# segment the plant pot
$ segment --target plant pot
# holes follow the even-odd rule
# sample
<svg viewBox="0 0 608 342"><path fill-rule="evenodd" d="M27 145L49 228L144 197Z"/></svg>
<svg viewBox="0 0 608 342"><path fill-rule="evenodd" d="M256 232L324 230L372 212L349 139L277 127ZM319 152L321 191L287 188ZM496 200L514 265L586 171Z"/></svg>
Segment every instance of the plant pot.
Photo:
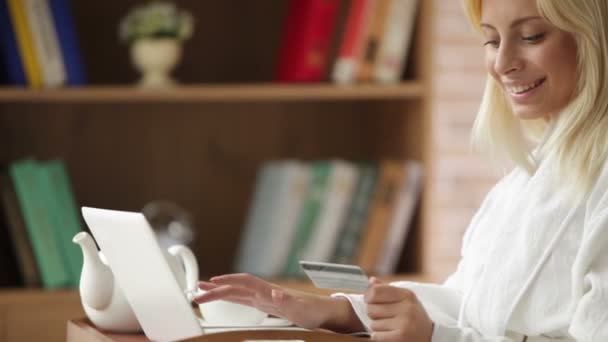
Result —
<svg viewBox="0 0 608 342"><path fill-rule="evenodd" d="M181 43L178 39L164 38L159 38L155 39L149 38L145 38L135 41L131 46L131 58L134 66L142 75L138 85L145 87L169 87L176 84L175 80L171 78L171 72L180 60L182 51Z"/></svg>

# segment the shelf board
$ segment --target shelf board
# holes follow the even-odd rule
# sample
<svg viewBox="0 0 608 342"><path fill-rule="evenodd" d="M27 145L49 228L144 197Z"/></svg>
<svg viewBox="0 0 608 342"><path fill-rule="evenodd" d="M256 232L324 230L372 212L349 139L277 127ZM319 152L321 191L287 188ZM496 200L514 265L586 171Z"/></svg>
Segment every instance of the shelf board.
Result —
<svg viewBox="0 0 608 342"><path fill-rule="evenodd" d="M235 101L254 102L342 100L384 100L388 99L403 100L419 98L423 96L424 88L421 82L405 82L394 85L361 84L345 86L329 84L278 84L274 83L222 85L210 84L181 86L168 89L144 89L131 86L92 86L77 88L65 88L34 90L30 89L5 87L0 89L0 103L29 102L124 102L181 102L185 101L196 102L231 102Z"/></svg>

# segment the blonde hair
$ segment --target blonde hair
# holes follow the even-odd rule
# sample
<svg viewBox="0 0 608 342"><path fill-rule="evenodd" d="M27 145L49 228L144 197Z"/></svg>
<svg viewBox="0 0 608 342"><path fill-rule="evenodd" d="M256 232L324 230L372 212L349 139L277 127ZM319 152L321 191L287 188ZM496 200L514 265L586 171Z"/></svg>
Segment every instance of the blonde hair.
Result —
<svg viewBox="0 0 608 342"><path fill-rule="evenodd" d="M560 115L550 123L552 127L548 135L544 136L548 124L539 120L519 120L514 116L501 88L492 78L488 77L482 102L473 127L472 142L476 149L504 160L510 160L530 171L534 170L537 166L528 147L528 140L542 142L539 148L543 153L556 155L558 161L560 172L568 183L575 186L577 191L584 193L590 190L608 157L608 66L608 2L604 0L536 0L539 11L546 20L561 30L572 33L576 41L578 52L578 78L575 90L575 96L562 112L568 115ZM482 0L464 0L464 7L470 22L476 30L480 31Z"/></svg>

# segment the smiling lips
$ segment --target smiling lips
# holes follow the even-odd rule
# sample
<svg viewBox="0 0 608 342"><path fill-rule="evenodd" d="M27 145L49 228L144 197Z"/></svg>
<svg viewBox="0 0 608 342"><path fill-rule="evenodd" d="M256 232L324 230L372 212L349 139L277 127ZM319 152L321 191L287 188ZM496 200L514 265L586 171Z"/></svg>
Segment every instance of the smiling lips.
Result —
<svg viewBox="0 0 608 342"><path fill-rule="evenodd" d="M514 95L521 95L526 93L536 88L542 84L546 79L547 78L543 78L538 80L531 83L526 84L510 85L505 85L505 87L510 94Z"/></svg>

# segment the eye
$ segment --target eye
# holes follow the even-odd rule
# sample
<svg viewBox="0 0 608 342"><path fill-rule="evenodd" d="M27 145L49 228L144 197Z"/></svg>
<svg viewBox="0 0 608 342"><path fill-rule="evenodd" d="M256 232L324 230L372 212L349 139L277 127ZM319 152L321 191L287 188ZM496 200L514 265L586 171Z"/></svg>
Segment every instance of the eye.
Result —
<svg viewBox="0 0 608 342"><path fill-rule="evenodd" d="M496 48L499 46L499 41L497 40L489 40L483 43L484 46L490 46Z"/></svg>
<svg viewBox="0 0 608 342"><path fill-rule="evenodd" d="M537 43L541 41L545 37L545 33L540 33L538 34L537 34L529 36L524 36L523 35L522 40L529 43Z"/></svg>

